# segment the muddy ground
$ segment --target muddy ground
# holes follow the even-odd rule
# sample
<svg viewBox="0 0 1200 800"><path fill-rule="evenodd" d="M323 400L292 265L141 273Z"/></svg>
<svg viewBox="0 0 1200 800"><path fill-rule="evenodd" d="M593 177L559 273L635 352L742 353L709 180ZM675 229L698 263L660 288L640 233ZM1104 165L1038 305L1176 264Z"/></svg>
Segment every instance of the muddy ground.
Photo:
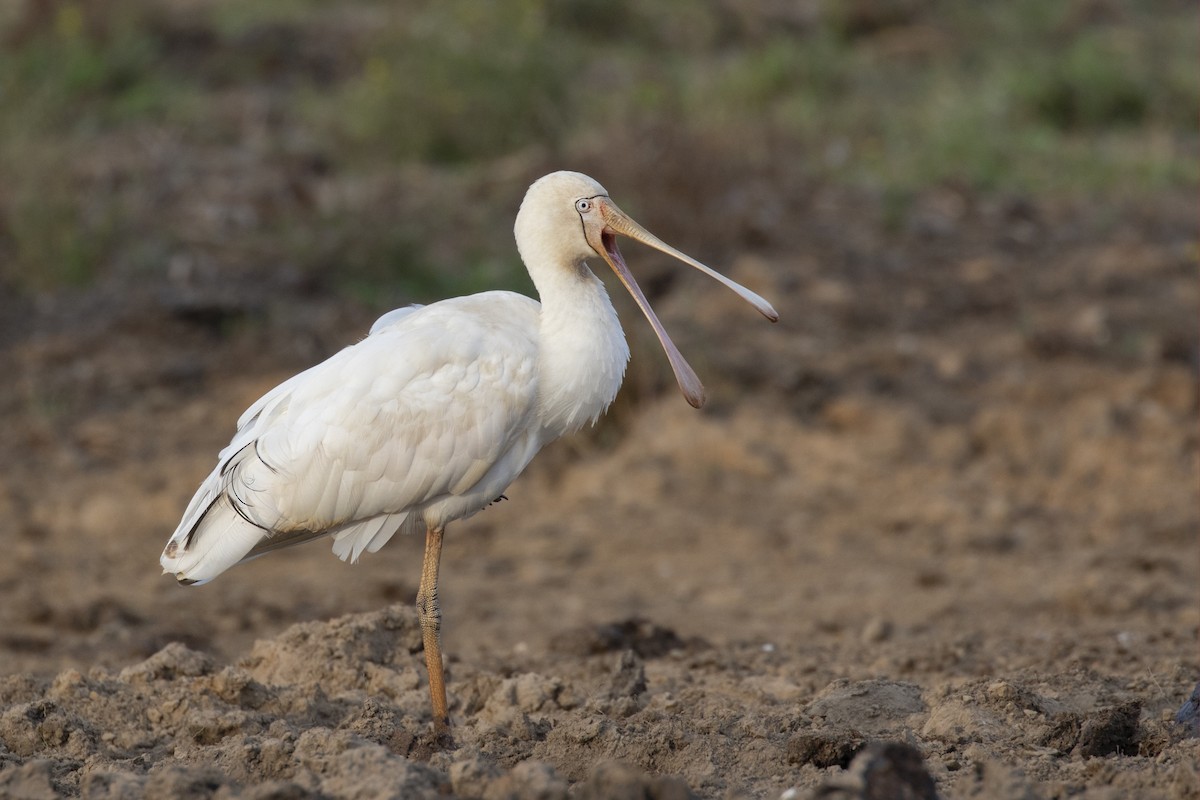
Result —
<svg viewBox="0 0 1200 800"><path fill-rule="evenodd" d="M190 590L159 574L157 555L244 406L282 379L357 339L372 322L364 308L299 286L242 288L256 303L189 297L154 283L3 302L0 467L0 795L19 797L685 797L850 797L865 772L846 768L868 742L905 742L920 752L941 796L952 798L1186 798L1200 796L1195 743L1172 719L1198 680L1196 234L1192 198L1164 198L1157 208L1040 207L1026 200L985 201L942 189L917 198L896 223L855 198L814 198L797 248L747 253L721 267L773 300L783 319L771 327L710 281L687 274L655 292L658 309L710 389L711 406L696 413L676 393L643 320L622 306L635 355L626 391L595 431L548 449L497 505L448 531L441 584L455 749L433 747L419 633L411 610L423 542L403 537L353 567L337 561L323 542L275 554ZM663 268L647 251L625 247L634 272Z"/></svg>

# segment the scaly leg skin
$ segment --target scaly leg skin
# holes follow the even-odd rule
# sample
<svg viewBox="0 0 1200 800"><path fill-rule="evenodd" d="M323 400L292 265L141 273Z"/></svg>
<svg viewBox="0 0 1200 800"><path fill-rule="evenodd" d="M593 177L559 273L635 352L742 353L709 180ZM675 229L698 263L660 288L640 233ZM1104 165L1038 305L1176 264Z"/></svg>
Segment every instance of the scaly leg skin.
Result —
<svg viewBox="0 0 1200 800"><path fill-rule="evenodd" d="M416 600L419 619L422 630L425 657L429 678L429 684L433 714L433 729L435 740L450 742L449 725L440 638L441 615L438 603L437 585L443 535L442 528L428 527L421 580Z"/></svg>

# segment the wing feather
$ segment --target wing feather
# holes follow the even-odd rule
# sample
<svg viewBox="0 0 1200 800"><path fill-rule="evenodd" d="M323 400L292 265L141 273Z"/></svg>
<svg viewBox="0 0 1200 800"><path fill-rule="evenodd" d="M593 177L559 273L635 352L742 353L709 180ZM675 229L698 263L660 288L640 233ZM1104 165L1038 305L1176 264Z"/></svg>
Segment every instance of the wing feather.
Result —
<svg viewBox="0 0 1200 800"><path fill-rule="evenodd" d="M508 485L541 445L536 419L538 303L508 292L491 292L400 311L382 316L365 339L281 384L255 403L240 417L238 433L222 452L216 469L201 486L163 556L163 567L186 580L208 580L240 559L228 561L231 546L246 557L327 534L336 535L335 552L354 561L363 551L375 551L413 517L451 497L462 496L453 517L474 513L496 495L482 496L496 484ZM237 542L221 548L220 560L184 558L184 551L210 548L209 535ZM204 511L216 502L233 512L217 526L210 525ZM486 476L487 486L475 486Z"/></svg>

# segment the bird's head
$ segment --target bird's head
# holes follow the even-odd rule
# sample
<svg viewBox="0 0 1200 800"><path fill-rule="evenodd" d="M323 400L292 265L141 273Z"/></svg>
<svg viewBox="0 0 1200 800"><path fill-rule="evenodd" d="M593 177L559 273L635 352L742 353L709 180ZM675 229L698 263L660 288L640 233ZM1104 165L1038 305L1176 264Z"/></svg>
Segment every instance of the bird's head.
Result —
<svg viewBox="0 0 1200 800"><path fill-rule="evenodd" d="M602 228L602 221L597 218L599 200L608 200L608 191L595 180L579 172L561 171L542 176L529 187L516 218L515 231L518 246L527 265L544 262L565 266L580 266L586 260L602 253L593 243Z"/></svg>
<svg viewBox="0 0 1200 800"><path fill-rule="evenodd" d="M616 237L620 234L659 250L709 275L735 292L774 323L779 316L767 300L661 241L618 208L609 197L607 191L595 180L579 172L560 171L542 177L531 185L518 212L515 229L518 245L528 265L533 261L525 251L529 247L547 248L551 259L559 263L575 265L598 255L611 267L649 321L665 350L682 392L690 404L698 408L705 402L704 389L697 376L670 339L629 270L617 246Z"/></svg>

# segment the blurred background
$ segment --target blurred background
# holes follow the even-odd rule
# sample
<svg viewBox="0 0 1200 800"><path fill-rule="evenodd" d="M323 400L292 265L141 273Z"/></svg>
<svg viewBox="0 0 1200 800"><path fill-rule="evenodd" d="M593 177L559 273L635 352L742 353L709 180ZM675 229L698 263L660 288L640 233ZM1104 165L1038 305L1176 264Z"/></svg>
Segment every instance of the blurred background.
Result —
<svg viewBox="0 0 1200 800"><path fill-rule="evenodd" d="M1017 204L1072 202L1105 210L1197 185L1197 110L1200 106L1195 4L1185 0L959 3L930 0L635 2L624 0L525 0L493 3L284 0L10 0L0 7L0 285L5 297L3 336L16 336L29 303L61 293L152 284L223 296L175 298L218 316L283 292L319 290L381 308L499 286L529 289L509 234L514 211L530 179L557 167L588 170L664 236L719 262L736 252L786 248L812 234L808 209L830 189L855 197L846 229L876 215L888 231L910 226L915 199L933 190L944 218L980 196Z"/></svg>
<svg viewBox="0 0 1200 800"><path fill-rule="evenodd" d="M0 0L0 676L0 699L37 700L41 679L71 667L122 669L176 641L231 662L294 623L413 601L423 542L403 536L351 568L317 544L276 553L193 590L159 574L158 554L243 409L276 384L362 337L383 310L496 287L533 292L511 238L514 215L530 181L554 169L577 169L598 178L621 207L665 240L770 298L782 319L772 327L725 290L641 246L623 245L632 270L710 392L702 413L685 406L649 327L611 283L634 353L624 389L601 425L544 451L500 503L449 531L440 581L455 714L475 719L463 676L575 675L582 694L610 681L604 630L656 630L692 655L653 660L647 671L654 696L703 684L705 702L679 702L687 726L741 737L728 762L638 762L648 769L680 772L708 794L781 792L794 778L783 738L756 763L762 718L781 719L835 681L911 680L930 698L961 698L969 681L985 714L970 738L1006 764L1037 767L1060 795L1117 773L1131 797L1173 780L1195 787L1190 750L1126 733L1120 768L1050 754L1039 711L999 705L985 684L999 676L1051 698L1138 704L1145 722L1168 720L1197 682L1197 273L1200 166L1200 6L1193 0L849 0L507 0L500 2L377 0ZM922 746L942 782L977 774L956 733L925 727ZM97 731L125 725L123 759L141 752L141 717L91 710ZM594 756L582 743L576 765L553 763L574 781ZM175 733L159 731L154 759L174 753ZM67 749L63 770L77 771L83 751ZM664 740L630 748L643 761Z"/></svg>

